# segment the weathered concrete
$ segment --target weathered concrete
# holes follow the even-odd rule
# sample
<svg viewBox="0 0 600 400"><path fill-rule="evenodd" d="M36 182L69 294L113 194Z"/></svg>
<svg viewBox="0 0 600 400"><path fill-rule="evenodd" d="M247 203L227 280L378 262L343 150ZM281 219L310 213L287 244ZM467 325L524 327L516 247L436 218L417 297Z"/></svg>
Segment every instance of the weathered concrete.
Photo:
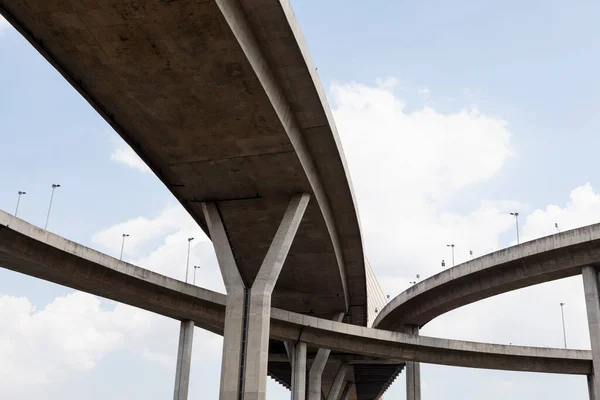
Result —
<svg viewBox="0 0 600 400"><path fill-rule="evenodd" d="M475 259L446 270L414 285L388 303L375 320L373 327L392 330L403 329L404 325L423 325L448 311L502 293L537 284L580 274L584 265L600 266L600 224L595 224L538 239L492 253Z"/></svg>
<svg viewBox="0 0 600 400"><path fill-rule="evenodd" d="M85 3L0 0L0 12L81 94L133 148L202 227L207 230L201 207L202 201L218 202L243 277L250 285L268 248L290 194L302 192L311 194L315 200L310 205L272 299L274 306L302 313L312 312L328 318L353 306L348 317L355 324L366 325L366 287L361 233L350 181L333 119L289 2L278 0L252 1L242 0L147 2L89 2Z"/></svg>
<svg viewBox="0 0 600 400"><path fill-rule="evenodd" d="M350 382L346 382L346 384L342 393L341 400L349 400L350 395L352 387L352 383Z"/></svg>
<svg viewBox="0 0 600 400"><path fill-rule="evenodd" d="M420 363L413 361L407 361L406 364L406 400L421 400L421 394ZM414 335L419 335L419 327L412 325L406 327L406 333Z"/></svg>
<svg viewBox="0 0 600 400"><path fill-rule="evenodd" d="M0 264L6 268L88 292L176 319L194 321L197 326L222 334L225 317L226 296L169 278L118 260L33 226L6 213L0 211ZM592 356L590 351L511 346L461 341L412 335L357 326L273 308L271 312L271 339L283 341L301 341L314 348L327 348L333 351L349 353L386 360L404 360L465 367L522 371L588 375L592 373Z"/></svg>
<svg viewBox="0 0 600 400"><path fill-rule="evenodd" d="M596 400L595 387L595 376L592 374L591 374L587 376L588 390L589 396L589 400Z"/></svg>
<svg viewBox="0 0 600 400"><path fill-rule="evenodd" d="M187 400L190 377L192 349L194 330L194 322L189 320L185 320L181 322L178 350L173 400Z"/></svg>
<svg viewBox="0 0 600 400"><path fill-rule="evenodd" d="M240 367L244 357L245 327L245 304L247 300L245 284L240 274L217 206L213 203L204 203L203 208L209 232L212 240L222 277L228 294L225 311L224 332L220 384L220 400L237 400L243 377Z"/></svg>
<svg viewBox="0 0 600 400"><path fill-rule="evenodd" d="M272 293L284 263L310 199L309 194L302 194L292 197L260 268L249 289L241 276L226 233L218 206L214 203L204 203L203 208L211 237L213 241L224 280L229 294L230 290L235 297L235 301L228 302L227 307L223 361L221 400L229 399L233 400L239 396L232 389L240 390L243 384L244 400L257 400L266 398L266 385L269 343L269 331ZM239 376L243 377L236 386L232 381ZM232 336L227 334L232 330L236 331Z"/></svg>
<svg viewBox="0 0 600 400"><path fill-rule="evenodd" d="M327 400L337 400L341 392L346 381L346 377L349 368L348 364L342 363L339 368L334 380L327 397Z"/></svg>
<svg viewBox="0 0 600 400"><path fill-rule="evenodd" d="M292 362L292 400L306 400L306 375L307 353L307 345L303 342L299 342L291 346L293 355Z"/></svg>
<svg viewBox="0 0 600 400"><path fill-rule="evenodd" d="M322 377L323 371L327 363L331 350L323 348L320 348L318 351L309 371L308 396L308 400L321 400L322 392ZM344 313L340 313L333 317L333 321L339 322L343 319Z"/></svg>
<svg viewBox="0 0 600 400"><path fill-rule="evenodd" d="M595 398L600 398L600 379L595 379L600 373L600 295L598 277L598 272L596 268L591 266L585 266L582 270L582 277L585 297L589 331L593 360L593 375L591 381L591 385L590 389Z"/></svg>

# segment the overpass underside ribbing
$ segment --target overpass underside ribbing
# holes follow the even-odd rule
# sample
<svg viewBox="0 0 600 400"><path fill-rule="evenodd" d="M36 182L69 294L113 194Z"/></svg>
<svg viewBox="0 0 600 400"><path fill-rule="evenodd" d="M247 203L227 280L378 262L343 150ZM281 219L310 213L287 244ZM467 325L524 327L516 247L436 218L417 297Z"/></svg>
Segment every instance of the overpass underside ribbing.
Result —
<svg viewBox="0 0 600 400"><path fill-rule="evenodd" d="M361 238L350 186L327 106L321 96L319 83L315 82L297 26L287 4L278 0L254 1L92 1L0 1L0 11L90 103L134 149L206 231L201 202L209 201L217 203L242 275L250 285L256 275L290 197L297 193L310 193L315 200L309 205L273 295L273 306L329 318L338 312L348 312L348 322L366 325L366 290Z"/></svg>

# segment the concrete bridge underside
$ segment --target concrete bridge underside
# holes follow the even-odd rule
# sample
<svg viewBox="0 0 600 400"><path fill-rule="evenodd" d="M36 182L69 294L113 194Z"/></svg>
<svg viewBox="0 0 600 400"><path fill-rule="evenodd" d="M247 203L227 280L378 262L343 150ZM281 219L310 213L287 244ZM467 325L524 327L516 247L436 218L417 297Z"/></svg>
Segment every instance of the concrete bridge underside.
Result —
<svg viewBox="0 0 600 400"><path fill-rule="evenodd" d="M363 366L370 366L370 372L380 370L378 394L385 390L406 360L467 367L589 375L592 370L592 357L590 351L536 348L468 342L418 336L367 328L313 317L273 308L271 315L271 343L270 368L274 373L282 362L282 352L274 349L284 342L303 341L314 351L319 348L332 349L334 363L346 362L359 366L359 373L354 372L357 389L353 398L374 399L357 393L363 378L373 394L375 380ZM0 264L6 268L138 307L179 320L192 320L198 326L222 335L225 310L226 296L175 280L123 262L50 233L0 211ZM283 372L276 380L287 382L287 372ZM336 368L333 363L330 372Z"/></svg>
<svg viewBox="0 0 600 400"><path fill-rule="evenodd" d="M340 312L346 313L346 321L364 326L366 322L366 288L361 236L351 186L332 117L289 2L277 0L88 1L0 0L0 12L81 94L134 149L208 234L207 225L201 207L202 202L214 202L218 207L242 277L251 287L291 195L307 192L312 197L287 258L271 300L275 307L328 318Z"/></svg>

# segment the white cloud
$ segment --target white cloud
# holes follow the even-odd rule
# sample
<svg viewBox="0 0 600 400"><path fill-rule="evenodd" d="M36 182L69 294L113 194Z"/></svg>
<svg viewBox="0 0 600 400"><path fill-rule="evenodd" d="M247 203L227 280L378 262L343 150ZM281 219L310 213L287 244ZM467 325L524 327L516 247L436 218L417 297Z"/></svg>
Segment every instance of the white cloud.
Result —
<svg viewBox="0 0 600 400"><path fill-rule="evenodd" d="M465 213L452 212L447 208L450 201L459 198L461 190L473 185L489 182L513 153L506 121L482 113L475 107L444 115L429 106L410 112L406 111L406 103L391 90L390 79L386 79L371 87L359 84L335 84L332 88L333 110L355 188L361 217L366 251L387 293L395 295L404 289L417 273L424 277L439 271L442 257L450 264L450 252L445 250L446 244L456 243L456 261L467 258L471 249L477 254L491 251L499 247L499 235L513 223L507 211L515 202L482 201L475 210Z"/></svg>
<svg viewBox="0 0 600 400"><path fill-rule="evenodd" d="M0 379L0 393L13 391L22 385L32 385L65 380L72 373L90 370L105 353L122 348L125 340L124 328L128 321L119 321L113 317L113 312L100 308L100 301L93 296L81 293L75 293L57 298L38 312L28 299L0 295L0 318L3 322L0 332L0 375L11 379Z"/></svg>
<svg viewBox="0 0 600 400"><path fill-rule="evenodd" d="M111 154L110 159L115 162L122 164L137 170L144 173L149 173L152 171L150 169L144 162L126 143L121 140L120 139L117 145Z"/></svg>
<svg viewBox="0 0 600 400"><path fill-rule="evenodd" d="M555 222L561 230L568 230L595 223L600 222L600 194L595 193L593 186L589 182L572 190L568 201L564 209L556 205L549 205L543 210L539 208L527 216L522 231L523 240L528 240L556 233Z"/></svg>

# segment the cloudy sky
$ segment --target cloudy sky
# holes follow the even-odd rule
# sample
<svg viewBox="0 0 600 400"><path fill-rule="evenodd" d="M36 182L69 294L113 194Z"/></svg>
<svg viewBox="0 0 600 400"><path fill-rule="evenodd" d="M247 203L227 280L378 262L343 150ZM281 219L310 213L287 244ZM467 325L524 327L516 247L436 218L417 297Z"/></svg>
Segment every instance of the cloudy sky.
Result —
<svg viewBox="0 0 600 400"><path fill-rule="evenodd" d="M600 221L600 172L597 153L600 143L600 58L598 48L600 4L593 1L452 1L398 1L294 0L293 5L328 95L350 169L358 202L366 252L387 295L396 296L419 274L422 279L440 271L442 258L451 265L448 244L456 244L456 263L467 260L471 249L476 256L516 243L515 220L508 213L519 211L522 241L554 233L556 223L565 230ZM49 230L118 257L122 233L129 233L123 255L127 261L183 280L188 237L195 236L190 263L198 266L196 283L223 292L223 287L210 243L169 193L86 102L1 18L0 23L0 209L14 213L18 190L25 190L18 216L43 227L52 183L58 183ZM178 323L152 314L0 269L0 399L164 399L172 396ZM559 302L564 302L568 347L589 348L581 279L575 277L495 297L444 315L423 328L422 334L470 340L557 347L563 344ZM422 367L423 399L531 399L588 398L584 377L473 370L426 365ZM217 398L221 338L196 329L190 398ZM267 397L271 400L289 399L289 393L271 381ZM404 399L404 379L401 375L386 398Z"/></svg>

